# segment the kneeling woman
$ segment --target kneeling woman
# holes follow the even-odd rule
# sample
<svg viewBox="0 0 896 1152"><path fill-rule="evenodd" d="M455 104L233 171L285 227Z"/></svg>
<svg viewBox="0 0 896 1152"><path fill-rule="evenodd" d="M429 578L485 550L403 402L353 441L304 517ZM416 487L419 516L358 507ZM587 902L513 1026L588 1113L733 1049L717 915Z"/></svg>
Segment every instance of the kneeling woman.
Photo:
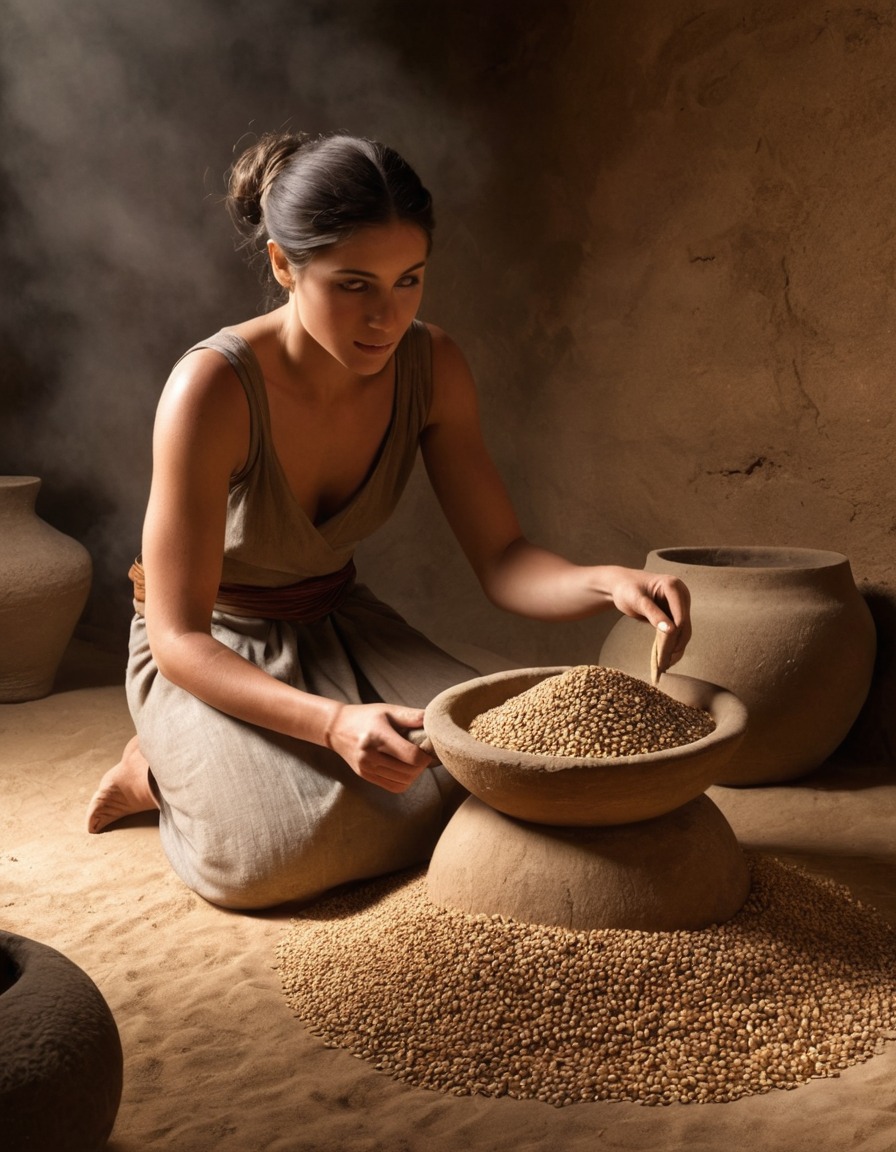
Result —
<svg viewBox="0 0 896 1152"><path fill-rule="evenodd" d="M689 636L688 592L676 579L624 568L579 566L527 542L481 437L473 380L461 352L443 332L417 320L433 226L430 196L407 164L387 146L341 135L313 139L282 133L264 137L239 158L231 173L229 206L243 234L267 253L272 274L288 297L281 306L197 343L176 365L160 398L154 432L152 481L136 581L127 688L137 734L91 800L87 827L95 833L127 814L159 807L162 844L179 877L207 900L231 908L256 908L315 896L334 886L425 861L459 796L446 771L406 738L434 694L477 673L437 648L354 579L353 549L389 518L419 451L444 514L491 602L524 616L563 620L587 617L611 606L647 620L662 632L661 667L679 658Z"/></svg>

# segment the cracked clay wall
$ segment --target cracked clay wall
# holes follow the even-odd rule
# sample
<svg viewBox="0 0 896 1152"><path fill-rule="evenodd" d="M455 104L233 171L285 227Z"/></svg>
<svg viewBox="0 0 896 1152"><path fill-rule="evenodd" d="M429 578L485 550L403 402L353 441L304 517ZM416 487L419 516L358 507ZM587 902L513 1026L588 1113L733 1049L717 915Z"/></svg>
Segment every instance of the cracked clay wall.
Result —
<svg viewBox="0 0 896 1152"><path fill-rule="evenodd" d="M2 46L2 201L7 275L3 287L0 470L43 475L42 513L91 548L97 572L84 630L121 635L128 616L127 567L136 549L149 473L149 425L169 365L197 338L256 309L261 292L238 260L220 203L221 176L242 133L286 122L314 131L340 128L390 140L418 167L435 195L439 224L423 316L446 328L465 349L479 381L486 433L529 535L578 559L641 565L650 548L679 544L792 544L844 551L879 623L880 653L877 681L853 742L865 753L893 760L896 505L892 467L896 5L789 0L720 3L587 0L458 0L223 4L212 0L72 6L61 0L10 0ZM611 619L560 627L516 620L485 603L418 473L393 524L361 550L362 574L375 589L436 638L481 644L526 664L592 661Z"/></svg>
<svg viewBox="0 0 896 1152"><path fill-rule="evenodd" d="M896 517L893 461L896 120L896 6L796 2L602 5L576 0L547 62L520 49L503 91L501 168L487 198L466 219L476 238L472 297L438 303L476 362L492 441L531 535L577 556L641 565L651 547L687 544L788 544L845 552L878 624L880 648L876 683L851 743L864 754L892 760L896 743L892 719ZM476 604L453 561L431 558L427 593L469 604L456 618L477 620L474 634L532 664L594 659L605 625L507 625ZM408 560L417 546L407 527Z"/></svg>

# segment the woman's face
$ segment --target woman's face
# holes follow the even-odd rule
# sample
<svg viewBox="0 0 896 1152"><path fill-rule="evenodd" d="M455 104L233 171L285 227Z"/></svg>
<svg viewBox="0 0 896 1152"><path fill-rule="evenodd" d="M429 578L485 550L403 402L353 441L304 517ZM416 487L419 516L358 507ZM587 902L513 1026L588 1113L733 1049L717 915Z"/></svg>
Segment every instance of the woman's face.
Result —
<svg viewBox="0 0 896 1152"><path fill-rule="evenodd" d="M345 241L319 252L306 266L290 274L292 282L290 302L305 336L346 368L361 375L373 375L383 369L414 318L421 302L427 247L426 234L417 226L403 221L363 228Z"/></svg>

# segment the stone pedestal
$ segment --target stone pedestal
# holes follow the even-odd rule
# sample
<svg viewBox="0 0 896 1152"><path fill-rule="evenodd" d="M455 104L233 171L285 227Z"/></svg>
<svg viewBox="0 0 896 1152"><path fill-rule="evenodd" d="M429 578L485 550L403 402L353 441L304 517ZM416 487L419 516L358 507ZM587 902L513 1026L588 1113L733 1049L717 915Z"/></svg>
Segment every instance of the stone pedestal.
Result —
<svg viewBox="0 0 896 1152"><path fill-rule="evenodd" d="M445 829L432 858L427 877L428 893L435 904L468 912L504 916L518 921L581 930L612 928L651 931L695 930L730 919L742 906L751 886L745 858L732 829L716 805L704 795L665 815L632 824L599 828L554 827L522 821L500 813L473 797L463 803Z"/></svg>

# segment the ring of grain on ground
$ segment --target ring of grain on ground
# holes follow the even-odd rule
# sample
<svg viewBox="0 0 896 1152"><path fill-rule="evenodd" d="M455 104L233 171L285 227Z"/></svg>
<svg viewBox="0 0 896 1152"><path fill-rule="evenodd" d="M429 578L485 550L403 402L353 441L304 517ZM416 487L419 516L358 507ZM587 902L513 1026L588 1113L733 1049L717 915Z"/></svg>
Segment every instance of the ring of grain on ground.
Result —
<svg viewBox="0 0 896 1152"><path fill-rule="evenodd" d="M292 921L277 950L286 1002L314 1034L412 1085L455 1093L534 1098L560 1106L580 1101L621 1100L652 1104L731 1101L745 1095L795 1087L813 1077L831 1076L874 1055L896 1032L896 931L875 910L855 900L846 888L769 857L749 854L752 891L741 911L727 923L696 931L646 932L607 929L581 933L437 908L426 897L424 873L415 872L360 885L313 905Z"/></svg>

